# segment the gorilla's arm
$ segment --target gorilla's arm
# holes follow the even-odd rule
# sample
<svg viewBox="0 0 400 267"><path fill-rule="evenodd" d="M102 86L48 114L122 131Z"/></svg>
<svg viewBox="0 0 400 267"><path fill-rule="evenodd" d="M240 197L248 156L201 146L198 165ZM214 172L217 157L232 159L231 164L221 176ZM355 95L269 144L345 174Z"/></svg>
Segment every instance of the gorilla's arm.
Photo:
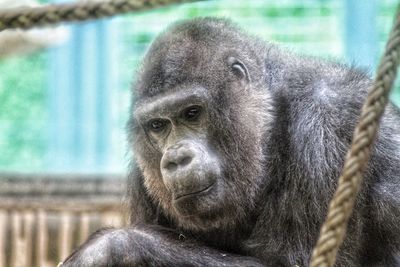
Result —
<svg viewBox="0 0 400 267"><path fill-rule="evenodd" d="M83 267L122 266L263 266L257 259L228 253L205 246L205 245L170 228L163 226L164 216L157 211L146 192L143 183L143 177L141 171L136 167L134 167L129 178L129 189L131 220L132 226L120 229L110 228L103 229L96 232L79 248L70 256L64 262L62 267L78 266Z"/></svg>
<svg viewBox="0 0 400 267"><path fill-rule="evenodd" d="M78 266L83 267L95 266L99 267L106 266L117 266L121 267L126 266L263 266L257 259L243 256L226 253L203 245L176 232L167 228L151 225L139 225L134 227L121 229L103 229L93 234L89 240L63 262L62 267Z"/></svg>

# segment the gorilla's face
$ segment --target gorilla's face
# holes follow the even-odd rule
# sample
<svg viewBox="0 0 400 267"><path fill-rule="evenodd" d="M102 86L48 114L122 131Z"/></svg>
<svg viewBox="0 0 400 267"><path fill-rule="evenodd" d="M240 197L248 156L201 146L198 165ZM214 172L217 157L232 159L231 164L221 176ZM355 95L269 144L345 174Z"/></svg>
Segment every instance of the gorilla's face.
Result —
<svg viewBox="0 0 400 267"><path fill-rule="evenodd" d="M220 157L210 141L209 134L210 115L208 111L209 95L203 87L182 88L153 98L149 101L142 102L136 109L136 116L152 148L161 155L158 168L160 171L162 182L168 192L172 206L180 216L200 216L210 214L223 199L220 188L222 179L222 169Z"/></svg>
<svg viewBox="0 0 400 267"><path fill-rule="evenodd" d="M180 86L160 94L142 99L137 103L134 116L136 122L135 157L143 173L145 186L156 205L160 205L165 213L183 228L194 229L206 229L225 228L241 219L249 218L248 213L253 207L259 187L263 163L262 142L266 108L260 102L266 100L262 95L249 91L237 91L226 85L224 93L213 94L212 90L200 85L189 84Z"/></svg>
<svg viewBox="0 0 400 267"><path fill-rule="evenodd" d="M245 46L239 49L230 44L219 44L211 35L208 40L197 40L198 31L189 32L171 33L161 37L152 45L144 61L143 67L134 88L136 96L134 103L135 110L129 124L133 127L131 138L136 160L142 172L146 189L157 208L178 225L184 228L208 230L218 228L225 228L249 217L249 211L253 210L261 181L264 157L262 143L267 125L271 117L268 109L269 97L262 86L264 79L262 78L263 66L256 53Z"/></svg>

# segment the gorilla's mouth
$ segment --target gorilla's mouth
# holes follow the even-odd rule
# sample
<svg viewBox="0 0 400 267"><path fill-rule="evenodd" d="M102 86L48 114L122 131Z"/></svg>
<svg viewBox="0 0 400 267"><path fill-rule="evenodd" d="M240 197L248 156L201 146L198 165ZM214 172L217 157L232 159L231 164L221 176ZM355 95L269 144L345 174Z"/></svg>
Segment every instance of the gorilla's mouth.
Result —
<svg viewBox="0 0 400 267"><path fill-rule="evenodd" d="M199 194L208 192L213 186L215 183L215 182L206 187L200 190L188 193L185 193L177 195L176 196L174 199L176 201L180 199L181 199L194 196Z"/></svg>

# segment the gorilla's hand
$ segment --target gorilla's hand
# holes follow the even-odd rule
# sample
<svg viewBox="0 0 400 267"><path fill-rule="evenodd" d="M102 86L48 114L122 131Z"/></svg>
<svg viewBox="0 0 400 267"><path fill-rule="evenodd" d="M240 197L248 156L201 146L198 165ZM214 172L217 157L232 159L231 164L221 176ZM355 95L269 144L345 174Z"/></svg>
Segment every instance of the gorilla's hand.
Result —
<svg viewBox="0 0 400 267"><path fill-rule="evenodd" d="M109 267L116 266L120 267L129 266L218 266L250 266L259 267L263 266L257 259L249 257L226 253L208 247L183 237L178 233L166 228L155 226L143 225L130 228L120 229L104 229L95 233L77 250L67 258L61 266L66 267L78 266L81 267Z"/></svg>
<svg viewBox="0 0 400 267"><path fill-rule="evenodd" d="M133 229L113 229L109 228L100 230L91 235L91 237L75 251L62 263L61 267L71 267L73 266L86 267L127 266L138 266L142 261L137 249L135 249L136 237Z"/></svg>

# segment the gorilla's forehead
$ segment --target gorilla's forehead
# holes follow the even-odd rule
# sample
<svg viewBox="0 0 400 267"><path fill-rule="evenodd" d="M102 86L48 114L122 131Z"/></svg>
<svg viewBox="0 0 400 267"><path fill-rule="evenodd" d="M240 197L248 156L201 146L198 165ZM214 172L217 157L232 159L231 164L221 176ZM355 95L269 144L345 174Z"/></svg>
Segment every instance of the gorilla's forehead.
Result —
<svg viewBox="0 0 400 267"><path fill-rule="evenodd" d="M218 49L210 48L203 44L197 44L190 42L179 47L175 44L163 49L155 56L147 61L145 65L146 71L142 72L139 78L141 80L136 85L136 93L140 96L155 96L163 92L173 90L178 86L189 83L193 84L198 83L215 83L217 79L217 74L222 73L223 65Z"/></svg>
<svg viewBox="0 0 400 267"><path fill-rule="evenodd" d="M233 42L234 37L224 31L224 36L222 36L219 28L214 25L206 28L207 30L192 25L189 28L177 29L165 33L160 37L155 40L145 58L143 66L144 71L140 73L140 81L135 91L140 95L152 96L177 85L186 82L192 82L200 80L205 80L209 83L215 83L225 77L227 65L224 63L226 57L238 54L242 49L238 49L238 45L239 41Z"/></svg>
<svg viewBox="0 0 400 267"><path fill-rule="evenodd" d="M209 102L210 97L211 97L207 89L202 86L196 85L182 85L173 89L174 90L167 91L151 97L144 98L137 102L134 112L137 119L141 120L153 117L161 117L165 116L174 111L180 109L180 107L198 104L203 105Z"/></svg>

